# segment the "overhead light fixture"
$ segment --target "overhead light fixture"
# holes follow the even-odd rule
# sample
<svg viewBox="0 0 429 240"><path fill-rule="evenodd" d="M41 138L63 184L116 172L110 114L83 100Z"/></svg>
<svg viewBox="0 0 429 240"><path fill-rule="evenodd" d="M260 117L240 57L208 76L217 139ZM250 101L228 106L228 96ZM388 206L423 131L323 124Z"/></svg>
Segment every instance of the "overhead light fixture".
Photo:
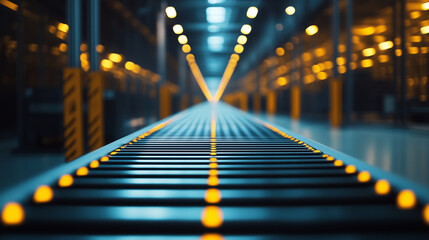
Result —
<svg viewBox="0 0 429 240"><path fill-rule="evenodd" d="M247 37L243 35L240 35L237 40L237 44L238 43L242 45L244 45L247 41Z"/></svg>
<svg viewBox="0 0 429 240"><path fill-rule="evenodd" d="M223 48L224 41L224 37L220 36L211 36L207 38L208 48L212 51L221 51Z"/></svg>
<svg viewBox="0 0 429 240"><path fill-rule="evenodd" d="M318 27L316 25L312 25L308 27L307 27L305 31L307 34L307 35L311 35L309 36L316 34L318 31Z"/></svg>
<svg viewBox="0 0 429 240"><path fill-rule="evenodd" d="M182 44L186 44L188 41L187 37L184 35L180 35L178 38L179 43Z"/></svg>
<svg viewBox="0 0 429 240"><path fill-rule="evenodd" d="M256 17L258 13L258 8L257 8L253 6L251 7L249 7L246 14L248 18L251 18L252 19Z"/></svg>
<svg viewBox="0 0 429 240"><path fill-rule="evenodd" d="M293 15L295 12L296 11L294 7L292 6L288 6L285 10L286 14L289 15Z"/></svg>
<svg viewBox="0 0 429 240"><path fill-rule="evenodd" d="M108 55L108 59L113 62L118 63L122 61L122 56L119 54L115 53L111 53Z"/></svg>
<svg viewBox="0 0 429 240"><path fill-rule="evenodd" d="M189 53L191 50L191 48L189 44L186 44L182 46L182 51L185 53Z"/></svg>
<svg viewBox="0 0 429 240"><path fill-rule="evenodd" d="M225 21L225 17L226 11L224 7L208 7L206 10L206 14L207 22L212 23L221 23Z"/></svg>
<svg viewBox="0 0 429 240"><path fill-rule="evenodd" d="M175 34L179 34L183 33L183 27L179 24L177 24L173 26L173 30Z"/></svg>
<svg viewBox="0 0 429 240"><path fill-rule="evenodd" d="M167 17L173 19L171 18L175 18L177 15L177 13L174 7L170 6L168 6L165 10Z"/></svg>
<svg viewBox="0 0 429 240"><path fill-rule="evenodd" d="M210 4L215 4L222 3L225 1L223 0L208 0L209 5Z"/></svg>
<svg viewBox="0 0 429 240"><path fill-rule="evenodd" d="M235 53L239 54L243 52L244 48L242 45L238 44L234 47L234 49Z"/></svg>
<svg viewBox="0 0 429 240"><path fill-rule="evenodd" d="M219 32L220 31L220 27L216 25L212 25L208 26L208 31L212 33Z"/></svg>
<svg viewBox="0 0 429 240"><path fill-rule="evenodd" d="M246 24L244 24L241 29L241 33L246 35L250 33L252 29L250 25Z"/></svg>

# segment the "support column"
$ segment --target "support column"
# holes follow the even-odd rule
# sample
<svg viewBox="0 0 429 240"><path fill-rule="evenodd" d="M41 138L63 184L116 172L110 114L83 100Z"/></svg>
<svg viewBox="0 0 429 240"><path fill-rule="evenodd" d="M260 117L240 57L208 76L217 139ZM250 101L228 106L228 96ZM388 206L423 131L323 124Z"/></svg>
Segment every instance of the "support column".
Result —
<svg viewBox="0 0 429 240"><path fill-rule="evenodd" d="M82 72L80 68L80 54L81 32L81 15L81 0L67 0L67 24L69 25L68 38L68 68L65 69L63 75L63 97L64 131L65 153L66 161L70 161L84 154L85 152L84 143L83 112L82 81Z"/></svg>
<svg viewBox="0 0 429 240"><path fill-rule="evenodd" d="M351 58L353 51L352 37L353 37L352 31L353 23L353 8L354 0L347 0L346 5L347 3L346 10L346 50L346 55L347 71L345 77L345 95L344 97L346 105L345 108L345 123L350 124L352 117L354 105L354 94L353 90L354 86L354 78L353 71L351 67L352 58Z"/></svg>
<svg viewBox="0 0 429 240"><path fill-rule="evenodd" d="M299 120L301 112L301 89L299 85L295 85L291 86L291 118L294 120Z"/></svg>
<svg viewBox="0 0 429 240"><path fill-rule="evenodd" d="M162 1L160 5L160 9L157 16L157 23L156 27L157 27L156 33L157 43L157 72L160 76L160 81L156 83L156 93L158 96L154 99L156 99L155 104L156 118L161 120L161 112L163 107L160 103L161 99L160 93L161 89L159 88L165 84L167 75L166 68L167 61L166 56L167 49L166 40L166 20L165 9L167 5L165 1Z"/></svg>
<svg viewBox="0 0 429 240"><path fill-rule="evenodd" d="M330 81L330 121L332 126L337 127L341 126L342 114L342 81L339 75L338 70L338 65L336 61L339 56L338 48L339 42L339 36L340 24L339 20L340 14L339 4L339 0L332 0L333 10L332 22L333 46L333 56L332 60L333 64L333 77Z"/></svg>

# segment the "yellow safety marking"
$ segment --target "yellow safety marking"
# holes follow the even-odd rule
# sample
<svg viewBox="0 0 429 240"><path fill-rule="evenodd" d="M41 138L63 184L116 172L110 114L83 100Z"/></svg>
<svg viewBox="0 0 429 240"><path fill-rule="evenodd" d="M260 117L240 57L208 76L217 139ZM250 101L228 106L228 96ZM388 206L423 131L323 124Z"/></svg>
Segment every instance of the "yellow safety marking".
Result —
<svg viewBox="0 0 429 240"><path fill-rule="evenodd" d="M63 93L63 103L64 131L65 153L66 161L70 161L84 154L83 114L82 84L82 74L80 69L76 68L64 68Z"/></svg>
<svg viewBox="0 0 429 240"><path fill-rule="evenodd" d="M89 76L88 95L88 143L90 151L92 151L101 147L104 145L104 107L103 94L104 90L103 83L103 73L99 72L91 72Z"/></svg>

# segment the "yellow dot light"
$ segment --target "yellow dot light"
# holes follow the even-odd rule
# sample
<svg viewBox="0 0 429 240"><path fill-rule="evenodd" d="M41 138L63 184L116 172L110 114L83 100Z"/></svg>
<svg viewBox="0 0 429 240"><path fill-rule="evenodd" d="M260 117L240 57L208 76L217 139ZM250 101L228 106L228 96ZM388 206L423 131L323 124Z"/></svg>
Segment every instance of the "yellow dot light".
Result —
<svg viewBox="0 0 429 240"><path fill-rule="evenodd" d="M247 42L247 37L244 35L240 35L237 39L237 43L243 45Z"/></svg>
<svg viewBox="0 0 429 240"><path fill-rule="evenodd" d="M213 162L217 162L217 158L210 158L210 161Z"/></svg>
<svg viewBox="0 0 429 240"><path fill-rule="evenodd" d="M363 50L362 51L363 56L370 57L368 56L372 56L376 54L376 52L375 48L367 48Z"/></svg>
<svg viewBox="0 0 429 240"><path fill-rule="evenodd" d="M401 209L409 209L413 208L417 204L417 200L415 195L413 191L409 190L402 190L398 195L396 201L397 199L397 206Z"/></svg>
<svg viewBox="0 0 429 240"><path fill-rule="evenodd" d="M200 240L224 240L223 236L221 234L213 233L206 233L201 236Z"/></svg>
<svg viewBox="0 0 429 240"><path fill-rule="evenodd" d="M389 193L391 189L389 182L387 180L381 179L383 180L379 180L376 182L374 187L376 194L381 195L385 195Z"/></svg>
<svg viewBox="0 0 429 240"><path fill-rule="evenodd" d="M91 162L89 166L91 167L89 168L95 168L99 167L99 162L96 160L95 160Z"/></svg>
<svg viewBox="0 0 429 240"><path fill-rule="evenodd" d="M209 170L209 175L212 176L217 176L218 174L218 170L214 169L210 169L212 170Z"/></svg>
<svg viewBox="0 0 429 240"><path fill-rule="evenodd" d="M244 48L242 45L237 44L234 48L235 53L239 54L243 52Z"/></svg>
<svg viewBox="0 0 429 240"><path fill-rule="evenodd" d="M371 176L369 172L367 171L364 171L360 172L357 176L358 181L361 182L369 182L371 180Z"/></svg>
<svg viewBox="0 0 429 240"><path fill-rule="evenodd" d="M58 182L58 186L63 187L68 187L72 185L73 183L73 178L70 174L66 174L66 175L61 176Z"/></svg>
<svg viewBox="0 0 429 240"><path fill-rule="evenodd" d="M326 159L326 160L331 161L335 160L333 159L335 158L331 156L327 156Z"/></svg>
<svg viewBox="0 0 429 240"><path fill-rule="evenodd" d="M335 166L343 166L343 162L340 160L335 160L334 163Z"/></svg>
<svg viewBox="0 0 429 240"><path fill-rule="evenodd" d="M257 8L253 6L252 6L248 8L246 15L248 18L252 19L256 17L258 13L258 8Z"/></svg>
<svg viewBox="0 0 429 240"><path fill-rule="evenodd" d="M278 85L281 86L283 86L287 84L287 79L284 77L278 77L280 78L276 78L278 79L276 80Z"/></svg>
<svg viewBox="0 0 429 240"><path fill-rule="evenodd" d="M310 35L315 35L318 31L319 30L317 26L316 25L312 25L308 27L307 27L305 31L307 35L312 36Z"/></svg>
<svg viewBox="0 0 429 240"><path fill-rule="evenodd" d="M175 34L182 34L183 32L183 27L179 24L177 24L173 26L173 30Z"/></svg>
<svg viewBox="0 0 429 240"><path fill-rule="evenodd" d="M204 226L208 228L216 228L221 226L223 221L223 219L222 212L220 208L216 206L206 206L203 211L201 220L203 225Z"/></svg>
<svg viewBox="0 0 429 240"><path fill-rule="evenodd" d="M294 7L293 6L289 6L285 9L285 13L288 15L293 15L295 12L296 11Z"/></svg>
<svg viewBox="0 0 429 240"><path fill-rule="evenodd" d="M175 18L177 15L177 13L174 7L170 6L168 6L165 10L167 17L171 19Z"/></svg>
<svg viewBox="0 0 429 240"><path fill-rule="evenodd" d="M365 59L361 61L361 66L365 68L368 68L373 66L373 60L371 59Z"/></svg>
<svg viewBox="0 0 429 240"><path fill-rule="evenodd" d="M244 24L241 29L241 33L247 35L251 32L252 28L249 24Z"/></svg>
<svg viewBox="0 0 429 240"><path fill-rule="evenodd" d="M107 59L102 59L104 60L101 60L100 64L102 67L103 68L107 70L111 69L113 66L113 62Z"/></svg>
<svg viewBox="0 0 429 240"><path fill-rule="evenodd" d="M420 32L423 34L428 34L429 32L429 26L424 26L420 28Z"/></svg>
<svg viewBox="0 0 429 240"><path fill-rule="evenodd" d="M209 166L211 168L217 168L218 166L218 164L213 162L214 163L210 163Z"/></svg>
<svg viewBox="0 0 429 240"><path fill-rule="evenodd" d="M186 58L188 62L192 62L195 61L195 56L192 54L188 54L187 53Z"/></svg>
<svg viewBox="0 0 429 240"><path fill-rule="evenodd" d="M99 160L102 162L107 162L109 159L109 157L105 156L104 156Z"/></svg>
<svg viewBox="0 0 429 240"><path fill-rule="evenodd" d="M184 35L180 35L178 38L178 42L181 44L186 44L188 41L187 37Z"/></svg>
<svg viewBox="0 0 429 240"><path fill-rule="evenodd" d="M386 50L392 48L394 44L393 43L392 41L387 41L379 43L380 44L378 46L380 50Z"/></svg>
<svg viewBox="0 0 429 240"><path fill-rule="evenodd" d="M122 61L122 56L119 54L115 53L111 53L108 55L108 59L113 62L118 63Z"/></svg>
<svg viewBox="0 0 429 240"><path fill-rule="evenodd" d="M9 202L3 207L2 214L2 222L6 225L16 225L20 224L24 221L25 215L23 207L18 203L14 202Z"/></svg>
<svg viewBox="0 0 429 240"><path fill-rule="evenodd" d="M426 2L422 4L422 10L429 10L429 2Z"/></svg>
<svg viewBox="0 0 429 240"><path fill-rule="evenodd" d="M182 46L182 51L185 53L189 53L191 50L191 48L189 44L186 44Z"/></svg>
<svg viewBox="0 0 429 240"><path fill-rule="evenodd" d="M219 180L217 176L209 176L208 181L208 185L211 186L217 186L219 184Z"/></svg>
<svg viewBox="0 0 429 240"><path fill-rule="evenodd" d="M276 52L277 56L283 56L285 54L285 50L281 47L277 47L279 48L276 48Z"/></svg>
<svg viewBox="0 0 429 240"><path fill-rule="evenodd" d="M88 175L89 171L88 168L84 167L79 168L76 172L76 175L79 176L83 176Z"/></svg>
<svg viewBox="0 0 429 240"><path fill-rule="evenodd" d="M429 204L428 204L424 207L423 212L423 218L425 222L425 223L429 225Z"/></svg>
<svg viewBox="0 0 429 240"><path fill-rule="evenodd" d="M348 174L352 174L356 173L356 167L353 165L348 165L347 167L346 165L345 172Z"/></svg>
<svg viewBox="0 0 429 240"><path fill-rule="evenodd" d="M69 26L67 24L63 23L59 23L57 27L58 29L59 30L65 33L67 33L69 29Z"/></svg>
<svg viewBox="0 0 429 240"><path fill-rule="evenodd" d="M33 196L33 198L34 202L39 203L44 203L48 202L52 200L54 195L53 192L52 188L46 185L44 185L37 188Z"/></svg>
<svg viewBox="0 0 429 240"><path fill-rule="evenodd" d="M221 198L221 192L217 189L208 189L205 194L205 201L210 204L215 204L220 202Z"/></svg>
<svg viewBox="0 0 429 240"><path fill-rule="evenodd" d="M230 58L232 59L230 60L235 60L236 62L239 61L240 58L239 55L234 53L235 54L232 54Z"/></svg>
<svg viewBox="0 0 429 240"><path fill-rule="evenodd" d="M125 64L125 68L130 71L132 71L134 67L135 64L133 62L129 61L128 60Z"/></svg>

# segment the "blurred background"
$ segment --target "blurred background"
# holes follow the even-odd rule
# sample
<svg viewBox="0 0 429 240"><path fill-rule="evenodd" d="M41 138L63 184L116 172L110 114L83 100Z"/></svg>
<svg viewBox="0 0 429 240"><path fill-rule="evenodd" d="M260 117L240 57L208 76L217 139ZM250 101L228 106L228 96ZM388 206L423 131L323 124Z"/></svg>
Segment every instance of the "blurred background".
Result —
<svg viewBox="0 0 429 240"><path fill-rule="evenodd" d="M429 54L429 3L425 0L255 0L167 0L0 0L0 96L1 100L0 149L1 189L77 157L168 116L207 100L207 95L220 95L222 101L382 168L429 186L429 102L428 98Z"/></svg>

